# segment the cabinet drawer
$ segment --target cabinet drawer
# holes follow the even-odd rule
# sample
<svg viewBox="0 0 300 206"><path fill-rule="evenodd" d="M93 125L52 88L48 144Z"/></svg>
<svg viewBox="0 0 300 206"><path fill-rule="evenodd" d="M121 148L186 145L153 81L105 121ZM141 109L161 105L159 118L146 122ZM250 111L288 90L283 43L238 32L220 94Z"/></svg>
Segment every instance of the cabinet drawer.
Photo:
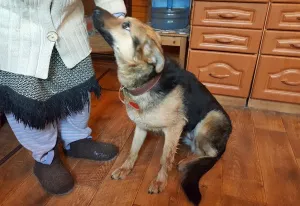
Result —
<svg viewBox="0 0 300 206"><path fill-rule="evenodd" d="M272 31L266 31L266 32L262 48L262 53L265 54L279 55L294 56L300 56L300 32L296 32Z"/></svg>
<svg viewBox="0 0 300 206"><path fill-rule="evenodd" d="M251 81L255 66L256 60L256 55L230 54L232 53L214 52L189 50L188 70L194 74L212 93L217 94L233 96L240 97L247 97L249 93Z"/></svg>
<svg viewBox="0 0 300 206"><path fill-rule="evenodd" d="M267 28L269 29L288 30L300 30L300 4L272 4L268 20Z"/></svg>
<svg viewBox="0 0 300 206"><path fill-rule="evenodd" d="M269 0L272 2L276 2L289 3L299 3L299 0Z"/></svg>
<svg viewBox="0 0 300 206"><path fill-rule="evenodd" d="M300 103L300 59L298 58L277 57L271 56L267 56L263 55L260 60L258 69L256 73L255 81L253 90L252 97L258 99L262 99L278 101L293 103Z"/></svg>
<svg viewBox="0 0 300 206"><path fill-rule="evenodd" d="M161 43L162 45L175 46L180 46L180 39L182 38L178 37L173 37L161 36Z"/></svg>
<svg viewBox="0 0 300 206"><path fill-rule="evenodd" d="M222 28L208 27L203 27L195 26L192 28L191 41L191 48L196 49L202 49L222 51L228 51L248 53L257 53L259 48L262 32L257 30L235 29Z"/></svg>
<svg viewBox="0 0 300 206"><path fill-rule="evenodd" d="M194 7L192 25L209 26L231 27L240 28L254 28L258 29L263 27L267 10L267 4L245 3L238 3L228 2L224 3L220 2L194 2Z"/></svg>

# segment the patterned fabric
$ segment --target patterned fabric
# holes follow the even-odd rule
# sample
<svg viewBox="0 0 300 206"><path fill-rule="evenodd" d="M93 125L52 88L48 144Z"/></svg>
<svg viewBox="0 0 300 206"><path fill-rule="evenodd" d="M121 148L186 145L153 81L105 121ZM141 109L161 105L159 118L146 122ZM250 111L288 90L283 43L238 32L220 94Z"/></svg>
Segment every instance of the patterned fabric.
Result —
<svg viewBox="0 0 300 206"><path fill-rule="evenodd" d="M44 164L51 164L54 156L54 152L53 149L57 142L58 132L59 132L65 148L68 149L68 145L73 142L78 140L87 138L91 138L91 129L87 125L89 118L89 104L86 104L84 108L81 112L72 115L60 121L56 124L49 124L42 130L33 129L26 127L23 123L19 123L12 114L6 115L8 121L14 133L18 140L24 147L32 152L32 155L35 160Z"/></svg>
<svg viewBox="0 0 300 206"><path fill-rule="evenodd" d="M49 70L49 76L46 80L35 78L35 77L19 75L2 71L0 69L0 86L7 86L19 94L32 99L40 101L45 101L54 95L64 91L72 88L90 79L94 74L94 72L90 56L82 61L72 69L68 69L64 64L61 58L56 49L54 49L52 55L51 62Z"/></svg>
<svg viewBox="0 0 300 206"><path fill-rule="evenodd" d="M94 74L91 58L90 56L86 58L74 67L75 68L70 69L66 67L56 49L54 49L52 55L50 65L49 76L47 80L10 73L4 71L0 71L0 112L9 113L13 113L17 120L21 121L26 125L39 129L45 128L47 124L54 122L82 110L84 106L89 100L88 96L89 92L93 92L100 96L100 88Z"/></svg>

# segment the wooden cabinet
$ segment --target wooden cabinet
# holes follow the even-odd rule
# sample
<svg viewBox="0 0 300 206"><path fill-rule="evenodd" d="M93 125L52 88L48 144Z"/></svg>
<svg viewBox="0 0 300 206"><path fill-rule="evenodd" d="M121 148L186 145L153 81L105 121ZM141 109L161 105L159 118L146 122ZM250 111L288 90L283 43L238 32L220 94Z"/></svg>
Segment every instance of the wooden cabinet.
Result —
<svg viewBox="0 0 300 206"><path fill-rule="evenodd" d="M274 108L276 110L283 111L279 108L285 108L284 112L291 112L300 113L300 105L296 105L300 103L300 22L300 7L299 0L274 0L271 2L281 2L279 3L271 3L263 40L261 53L263 53L258 63L253 86L252 92L250 95L250 107L254 101L260 101L259 104L253 105L256 107L261 107L261 104L265 104L260 100L266 101L270 106L270 103L279 102ZM290 105L285 105L290 102ZM299 4L292 4L297 2Z"/></svg>
<svg viewBox="0 0 300 206"><path fill-rule="evenodd" d="M224 97L249 101L249 105L254 106L251 102L255 101L261 103L267 110L270 102L278 104L276 105L272 104L272 108L280 108L277 110L290 112L290 108L300 114L300 0L195 0L193 3L191 21L191 33L187 69L191 72L214 94Z"/></svg>
<svg viewBox="0 0 300 206"><path fill-rule="evenodd" d="M300 59L298 58L277 57L271 56L267 56L263 55L259 63L255 79L255 82L253 90L252 97L258 99L262 99L294 103L300 103Z"/></svg>
<svg viewBox="0 0 300 206"><path fill-rule="evenodd" d="M191 31L190 46L187 69L196 75L201 82L214 94L228 96L236 98L241 98L246 100L249 95L251 85L261 41L266 14L268 9L268 5L266 1L258 1L266 3L247 3L227 1L226 2L204 1L194 1L191 24Z"/></svg>
<svg viewBox="0 0 300 206"><path fill-rule="evenodd" d="M190 72L196 75L196 76L212 93L216 94L233 96L240 97L247 97L249 93L250 87L251 82L254 70L256 61L256 55L244 55L229 53L200 51L192 50L190 52L189 63L188 67Z"/></svg>
<svg viewBox="0 0 300 206"><path fill-rule="evenodd" d="M139 19L141 21L147 23L145 22L149 21L149 6L151 3L151 1L149 0L127 0L128 4L130 4L132 11L132 17Z"/></svg>

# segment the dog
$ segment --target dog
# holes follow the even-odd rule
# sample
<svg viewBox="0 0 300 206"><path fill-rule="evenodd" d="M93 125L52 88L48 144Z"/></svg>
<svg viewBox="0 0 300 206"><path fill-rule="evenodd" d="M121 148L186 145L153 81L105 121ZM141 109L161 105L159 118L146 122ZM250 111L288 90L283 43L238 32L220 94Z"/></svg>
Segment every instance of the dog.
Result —
<svg viewBox="0 0 300 206"><path fill-rule="evenodd" d="M191 73L181 68L178 63L165 56L162 49L160 35L149 26L134 18L127 17L123 19L116 18L106 10L96 7L93 13L93 22L96 29L113 49L118 67L117 76L122 86L120 90L124 97L124 102L128 116L136 125L130 153L123 165L112 173L112 179L123 179L131 172L138 157L138 153L146 137L148 132L160 132L164 134L165 140L163 148L163 153L160 160L161 166L156 178L151 182L148 192L153 194L162 192L167 185L168 173L172 168L175 154L180 141L188 145L193 154L180 162L178 167L182 174L181 186L189 201L195 205L199 204L201 200L201 194L199 190L199 179L212 168L225 151L228 139L232 131L231 121L227 113L204 85Z"/></svg>

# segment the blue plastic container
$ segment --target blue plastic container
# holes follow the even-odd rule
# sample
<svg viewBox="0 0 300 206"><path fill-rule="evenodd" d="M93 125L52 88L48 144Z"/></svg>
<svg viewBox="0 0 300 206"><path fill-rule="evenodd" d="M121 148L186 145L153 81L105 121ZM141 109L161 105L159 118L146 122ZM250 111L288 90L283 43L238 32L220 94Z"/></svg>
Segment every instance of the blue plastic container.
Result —
<svg viewBox="0 0 300 206"><path fill-rule="evenodd" d="M191 0L152 0L151 17L151 23L152 27L159 29L166 30L171 30L182 29L188 26L189 22L190 8Z"/></svg>

